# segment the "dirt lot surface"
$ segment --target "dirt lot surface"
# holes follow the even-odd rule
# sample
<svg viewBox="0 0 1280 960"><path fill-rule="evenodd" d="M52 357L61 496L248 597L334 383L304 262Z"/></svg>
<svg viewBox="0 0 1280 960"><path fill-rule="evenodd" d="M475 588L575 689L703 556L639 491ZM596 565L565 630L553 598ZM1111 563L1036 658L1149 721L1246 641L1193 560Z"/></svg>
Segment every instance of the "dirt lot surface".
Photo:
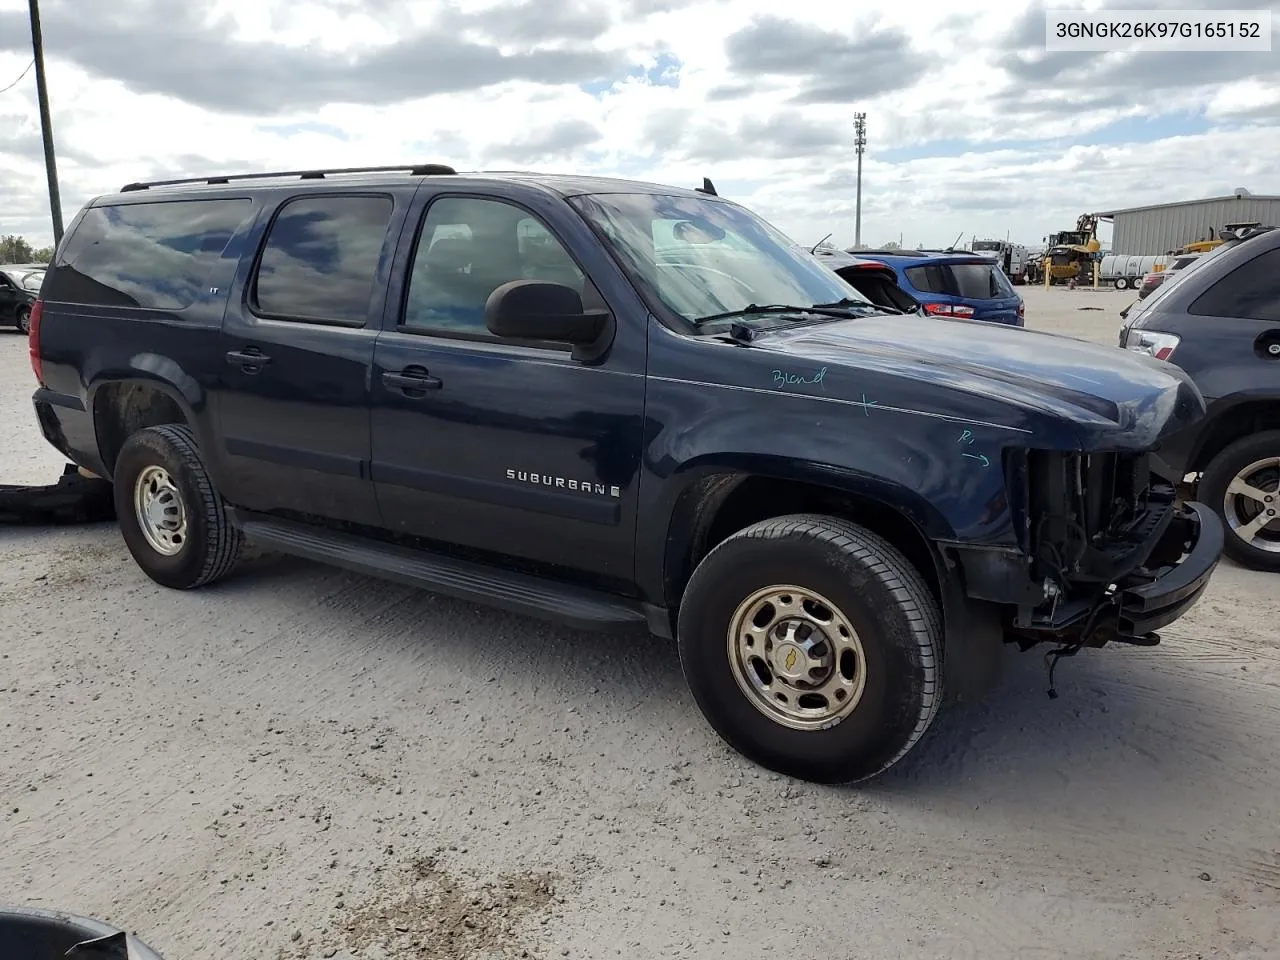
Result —
<svg viewBox="0 0 1280 960"><path fill-rule="evenodd" d="M641 636L602 640L291 559L261 555L219 587L183 594L156 587L132 564L114 525L0 531L0 900L100 915L138 932L169 960L357 958L605 957L794 958L1255 958L1280 955L1280 579L1223 564L1206 599L1154 649L1107 648L1061 663L1058 700L1048 700L1042 656L1010 652L1003 686L986 702L944 710L925 745L881 780L858 789L821 789L760 771L726 749L702 721L684 687L673 647ZM62 463L40 440L28 400L32 385L24 340L0 333L0 482L53 482ZM1112 343L1126 294L1026 290L1031 325Z"/></svg>

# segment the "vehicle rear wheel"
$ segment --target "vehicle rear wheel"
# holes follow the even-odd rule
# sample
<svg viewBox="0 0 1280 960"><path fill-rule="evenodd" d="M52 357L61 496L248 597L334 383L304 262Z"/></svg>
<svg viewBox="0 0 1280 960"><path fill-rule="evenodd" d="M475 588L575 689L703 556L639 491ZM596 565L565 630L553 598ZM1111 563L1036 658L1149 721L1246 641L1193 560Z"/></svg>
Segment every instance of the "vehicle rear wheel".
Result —
<svg viewBox="0 0 1280 960"><path fill-rule="evenodd" d="M243 538L229 521L221 498L217 493L200 458L194 435L188 427L170 424L142 429L128 438L120 452L113 475L115 506L122 534L135 561L150 578L166 587L188 589L206 585L226 575L234 567Z"/></svg>
<svg viewBox="0 0 1280 960"><path fill-rule="evenodd" d="M24 305L17 307L16 314L17 327L24 335L29 334L30 328L30 321L31 311L29 306Z"/></svg>
<svg viewBox="0 0 1280 960"><path fill-rule="evenodd" d="M793 515L763 521L741 531L715 547L695 569L679 609L678 643L682 667L698 707L718 734L747 758L778 772L820 783L854 782L876 776L901 759L922 737L935 717L942 695L942 623L937 601L918 571L886 540L845 520L817 515Z"/></svg>
<svg viewBox="0 0 1280 960"><path fill-rule="evenodd" d="M1229 445L1208 464L1198 485L1197 497L1216 511L1223 520L1225 529L1224 551L1239 563L1256 569L1280 571L1280 430L1270 430L1248 436Z"/></svg>
<svg viewBox="0 0 1280 960"><path fill-rule="evenodd" d="M1123 291L1129 289L1129 280L1125 277L1117 277L1114 282L1114 286L1116 290Z"/></svg>

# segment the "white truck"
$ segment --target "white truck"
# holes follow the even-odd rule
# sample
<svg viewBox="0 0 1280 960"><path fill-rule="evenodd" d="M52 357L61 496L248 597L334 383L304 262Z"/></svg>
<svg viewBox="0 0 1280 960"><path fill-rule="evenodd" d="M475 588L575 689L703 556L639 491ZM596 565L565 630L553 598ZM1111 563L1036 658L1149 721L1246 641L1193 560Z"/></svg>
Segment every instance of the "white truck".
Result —
<svg viewBox="0 0 1280 960"><path fill-rule="evenodd" d="M996 261L1014 284L1025 283L1028 254L1026 246L1008 241L975 239L971 246L972 252Z"/></svg>

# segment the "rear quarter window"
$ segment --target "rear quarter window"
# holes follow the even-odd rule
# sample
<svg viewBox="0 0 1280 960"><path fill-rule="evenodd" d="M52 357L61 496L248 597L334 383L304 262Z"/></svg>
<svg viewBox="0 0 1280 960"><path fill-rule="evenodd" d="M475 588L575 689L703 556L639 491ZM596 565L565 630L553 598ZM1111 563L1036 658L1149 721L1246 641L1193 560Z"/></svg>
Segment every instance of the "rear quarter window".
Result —
<svg viewBox="0 0 1280 960"><path fill-rule="evenodd" d="M1190 314L1200 316L1250 319L1271 322L1280 322L1280 247L1260 254L1232 271L1214 283L1192 303L1188 310Z"/></svg>
<svg viewBox="0 0 1280 960"><path fill-rule="evenodd" d="M149 202L99 206L87 210L52 270L44 297L51 301L103 306L180 310L192 304L205 287L208 272L252 209L252 202L246 198Z"/></svg>

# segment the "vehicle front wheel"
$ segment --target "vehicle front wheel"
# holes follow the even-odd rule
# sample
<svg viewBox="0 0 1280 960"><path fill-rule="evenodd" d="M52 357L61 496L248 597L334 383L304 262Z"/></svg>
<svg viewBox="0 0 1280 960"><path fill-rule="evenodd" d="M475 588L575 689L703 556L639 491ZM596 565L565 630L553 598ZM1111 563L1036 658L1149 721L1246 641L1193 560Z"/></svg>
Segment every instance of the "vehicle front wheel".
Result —
<svg viewBox="0 0 1280 960"><path fill-rule="evenodd" d="M226 575L234 567L242 541L239 531L229 522L223 502L215 490L200 457L194 436L188 427L170 424L143 429L130 436L121 449L113 475L115 507L124 540L136 562L153 581L175 589L190 589L208 584Z"/></svg>
<svg viewBox="0 0 1280 960"><path fill-rule="evenodd" d="M918 570L886 540L848 521L820 515L792 515L763 521L740 531L714 548L695 569L680 607L677 633L682 669L699 708L719 735L746 757L774 771L820 783L848 783L875 777L903 757L922 737L934 719L942 696L942 621L937 602Z"/></svg>
<svg viewBox="0 0 1280 960"><path fill-rule="evenodd" d="M30 307L24 305L18 307L16 311L16 319L17 327L24 335L29 334L30 328L30 320L31 312Z"/></svg>
<svg viewBox="0 0 1280 960"><path fill-rule="evenodd" d="M1239 563L1256 569L1280 571L1280 430L1270 430L1248 436L1229 445L1210 462L1198 484L1197 497L1217 512L1224 521L1225 533L1224 551Z"/></svg>

